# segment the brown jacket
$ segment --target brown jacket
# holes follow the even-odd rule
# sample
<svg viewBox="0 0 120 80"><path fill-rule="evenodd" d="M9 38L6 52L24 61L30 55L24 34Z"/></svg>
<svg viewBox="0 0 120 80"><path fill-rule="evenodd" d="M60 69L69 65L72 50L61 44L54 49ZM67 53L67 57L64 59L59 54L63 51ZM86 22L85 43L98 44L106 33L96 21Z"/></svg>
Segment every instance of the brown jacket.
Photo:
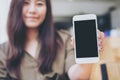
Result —
<svg viewBox="0 0 120 80"><path fill-rule="evenodd" d="M35 59L30 55L26 52L23 53L25 53L25 57L23 59L21 66L21 79L24 80L67 80L66 75L65 75L70 67L71 65L75 64L74 54L73 49L70 43L71 39L70 40L71 36L68 32L67 32L63 30L61 30L57 32L60 34L60 35L64 43L63 48L62 46L62 50L60 50L56 60L54 61L53 68L53 72L52 72L48 74L42 75L38 70L37 62L36 59ZM6 58L8 54L8 43L3 43L5 44L0 45L0 78L4 78L8 78L8 76L12 78L17 79L17 77L12 73L7 70L6 65ZM11 80L13 79L9 79L7 80ZM40 49L40 45L39 48L37 49ZM4 80L6 80L6 79L2 79ZM0 79L1 80L3 80L1 79Z"/></svg>

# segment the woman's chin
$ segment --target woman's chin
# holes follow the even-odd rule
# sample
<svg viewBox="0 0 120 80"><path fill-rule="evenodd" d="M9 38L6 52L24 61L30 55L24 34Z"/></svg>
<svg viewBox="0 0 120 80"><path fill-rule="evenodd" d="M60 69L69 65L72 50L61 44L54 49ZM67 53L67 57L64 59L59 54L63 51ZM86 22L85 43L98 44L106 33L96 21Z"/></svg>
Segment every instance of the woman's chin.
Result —
<svg viewBox="0 0 120 80"><path fill-rule="evenodd" d="M34 24L30 23L32 24L28 24L27 23L26 28L38 28L39 25Z"/></svg>

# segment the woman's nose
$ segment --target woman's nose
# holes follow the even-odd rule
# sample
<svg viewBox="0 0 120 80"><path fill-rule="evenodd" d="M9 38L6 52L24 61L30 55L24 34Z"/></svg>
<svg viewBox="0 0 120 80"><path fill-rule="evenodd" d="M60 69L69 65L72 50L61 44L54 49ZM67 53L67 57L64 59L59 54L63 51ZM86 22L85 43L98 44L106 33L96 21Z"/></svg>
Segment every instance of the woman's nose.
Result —
<svg viewBox="0 0 120 80"><path fill-rule="evenodd" d="M35 13L36 9L35 11L35 4L30 4L28 11L31 13Z"/></svg>

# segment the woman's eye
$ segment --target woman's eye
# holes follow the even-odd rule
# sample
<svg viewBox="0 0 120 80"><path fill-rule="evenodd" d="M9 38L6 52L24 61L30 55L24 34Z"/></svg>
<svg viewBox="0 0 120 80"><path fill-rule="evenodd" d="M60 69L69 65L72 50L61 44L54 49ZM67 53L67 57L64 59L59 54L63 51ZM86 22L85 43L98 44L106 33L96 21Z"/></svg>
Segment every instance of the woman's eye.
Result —
<svg viewBox="0 0 120 80"><path fill-rule="evenodd" d="M30 3L26 1L25 0L24 5L28 5Z"/></svg>
<svg viewBox="0 0 120 80"><path fill-rule="evenodd" d="M44 5L41 3L36 3L36 5L40 6Z"/></svg>

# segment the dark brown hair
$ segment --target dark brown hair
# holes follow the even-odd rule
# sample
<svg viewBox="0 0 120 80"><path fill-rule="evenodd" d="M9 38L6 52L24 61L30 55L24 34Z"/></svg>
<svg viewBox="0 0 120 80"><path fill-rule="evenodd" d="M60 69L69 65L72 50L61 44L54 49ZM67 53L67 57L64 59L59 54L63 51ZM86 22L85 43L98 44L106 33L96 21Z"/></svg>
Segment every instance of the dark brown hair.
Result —
<svg viewBox="0 0 120 80"><path fill-rule="evenodd" d="M9 43L9 54L7 60L7 66L8 70L9 70L15 73L18 78L20 79L20 65L24 56L24 46L26 38L26 28L22 19L22 10L24 2L24 0L12 0L8 17L8 22L7 27L8 31ZM52 67L53 63L56 58L58 49L59 48L62 46L62 41L60 37L56 31L53 25L52 13L51 6L51 0L46 0L47 10L46 17L44 21L39 27L39 39L42 44L41 43L41 47L42 45L41 50L39 55L39 59L38 59L40 63L39 64L39 70L42 74L46 74L47 73L52 72Z"/></svg>

